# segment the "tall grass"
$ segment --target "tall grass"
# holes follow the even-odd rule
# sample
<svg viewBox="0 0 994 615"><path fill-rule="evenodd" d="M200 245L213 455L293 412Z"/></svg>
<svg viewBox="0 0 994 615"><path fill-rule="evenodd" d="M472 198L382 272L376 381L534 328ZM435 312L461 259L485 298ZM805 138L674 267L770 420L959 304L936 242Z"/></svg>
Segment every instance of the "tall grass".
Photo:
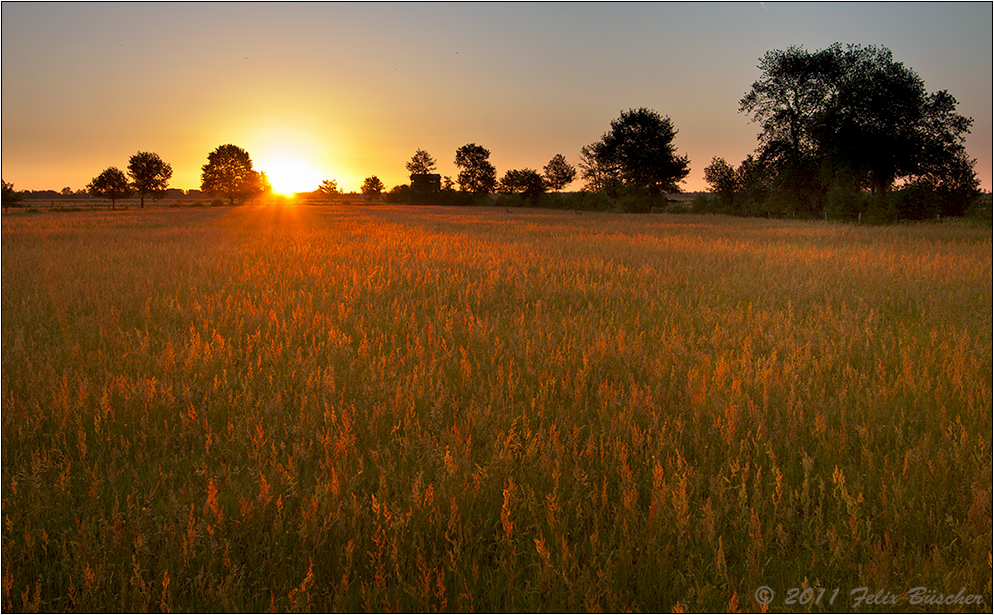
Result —
<svg viewBox="0 0 994 615"><path fill-rule="evenodd" d="M246 207L220 211L175 209L4 217L2 251L2 607L19 611L582 611L761 610L752 593L763 584L781 593L794 586L886 589L897 594L918 586L985 596L976 610L991 610L992 472L992 248L989 230L943 225L866 228L810 222L464 209Z"/></svg>

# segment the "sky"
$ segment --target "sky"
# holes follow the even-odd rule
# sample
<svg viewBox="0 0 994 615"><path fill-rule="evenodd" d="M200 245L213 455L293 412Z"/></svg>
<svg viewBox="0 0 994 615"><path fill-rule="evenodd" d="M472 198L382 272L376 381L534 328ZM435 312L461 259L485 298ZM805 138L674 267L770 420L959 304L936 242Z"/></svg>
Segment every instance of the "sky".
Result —
<svg viewBox="0 0 994 615"><path fill-rule="evenodd" d="M945 89L959 101L958 112L975 120L966 145L985 191L992 186L992 3L971 3L363 3L60 3L2 2L2 174L18 190L81 188L108 166L126 169L130 156L142 150L158 153L173 169L170 188L197 189L208 153L227 142L248 150L256 169L267 172L275 185L313 191L322 179L334 179L347 191L359 189L365 177L376 175L388 188L409 181L405 165L417 149L425 149L438 160L438 173L456 178L455 149L472 142L488 148L500 178L509 169L542 169L556 153L577 165L580 148L598 140L622 111L645 106L673 120L676 151L689 157L692 170L682 186L685 191L707 190L702 171L716 155L735 165L756 149L759 126L738 110L740 100L760 76L758 61L765 52L798 44L813 52L836 42L883 45L922 78L929 93Z"/></svg>

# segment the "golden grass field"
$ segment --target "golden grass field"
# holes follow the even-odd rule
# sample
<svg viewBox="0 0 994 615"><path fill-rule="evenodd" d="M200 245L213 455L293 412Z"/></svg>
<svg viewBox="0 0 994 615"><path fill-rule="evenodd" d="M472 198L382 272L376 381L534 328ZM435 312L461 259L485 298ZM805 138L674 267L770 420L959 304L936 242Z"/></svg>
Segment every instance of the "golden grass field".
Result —
<svg viewBox="0 0 994 615"><path fill-rule="evenodd" d="M236 208L6 214L2 223L2 606L4 611L844 611L854 609L851 592L862 587L896 594L897 606L862 605L858 610L992 610L992 230L951 223L883 227L716 217L610 214L469 208L243 206ZM915 587L937 594L980 595L983 602L940 607L911 604ZM809 588L806 604L787 604L790 588ZM769 607L754 598L760 585L776 592Z"/></svg>

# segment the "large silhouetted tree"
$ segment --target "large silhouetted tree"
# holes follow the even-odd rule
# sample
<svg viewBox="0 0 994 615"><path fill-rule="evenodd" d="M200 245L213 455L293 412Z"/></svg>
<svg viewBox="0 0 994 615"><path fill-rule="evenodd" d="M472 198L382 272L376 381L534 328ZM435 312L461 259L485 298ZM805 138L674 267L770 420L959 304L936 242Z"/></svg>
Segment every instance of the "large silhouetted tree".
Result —
<svg viewBox="0 0 994 615"><path fill-rule="evenodd" d="M817 117L822 113L831 94L826 76L829 72L830 59L825 51L810 54L800 47L793 46L784 51L778 50L770 51L761 58L759 68L764 73L740 102L740 111L751 113L754 120L762 125L762 131L759 136L763 159L778 161L786 166L797 166L803 160L812 156L817 148L812 129Z"/></svg>
<svg viewBox="0 0 994 615"><path fill-rule="evenodd" d="M226 144L219 147L208 155L208 163L202 167L202 191L210 195L226 197L231 205L256 193L265 191L268 180L254 170L250 156L246 150L231 144Z"/></svg>
<svg viewBox="0 0 994 615"><path fill-rule="evenodd" d="M477 194L488 194L494 192L497 186L496 169L489 161L490 151L483 147L475 144L468 144L459 148L456 153L455 164L461 169L458 175L458 182L462 191Z"/></svg>
<svg viewBox="0 0 994 615"><path fill-rule="evenodd" d="M842 181L855 190L871 190L879 196L888 193L899 179L905 182L930 181L959 189L971 183L964 170L973 166L965 154L964 141L973 120L955 113L956 99L943 90L929 95L919 75L896 60L885 47L836 44L813 53L798 47L770 51L760 59L761 76L740 102L740 109L760 125L758 157L775 174L778 190L790 193L801 209L813 213L823 206L830 187Z"/></svg>
<svg viewBox="0 0 994 615"><path fill-rule="evenodd" d="M667 192L680 192L679 184L689 173L689 158L677 155L673 141L677 132L671 120L650 109L640 108L622 112L619 118L611 122L611 129L602 136L601 140L584 148L581 154L588 162L584 175L596 177L598 183L604 184L617 179L630 192L647 194L651 197L657 197Z"/></svg>
<svg viewBox="0 0 994 615"><path fill-rule="evenodd" d="M108 198L111 202L111 209L115 208L116 199L126 198L132 194L132 188L124 172L115 167L111 167L104 170L87 185L87 190L91 195L103 198Z"/></svg>
<svg viewBox="0 0 994 615"><path fill-rule="evenodd" d="M172 167L163 161L159 155L151 152L139 152L130 158L128 172L132 179L132 185L141 197L140 204L143 209L145 195L149 194L155 197L161 197L165 192L172 174Z"/></svg>

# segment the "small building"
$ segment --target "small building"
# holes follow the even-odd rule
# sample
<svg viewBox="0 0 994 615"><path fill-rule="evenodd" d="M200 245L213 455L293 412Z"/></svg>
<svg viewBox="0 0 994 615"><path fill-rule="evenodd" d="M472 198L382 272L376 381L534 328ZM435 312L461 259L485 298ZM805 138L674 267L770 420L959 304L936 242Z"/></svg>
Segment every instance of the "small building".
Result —
<svg viewBox="0 0 994 615"><path fill-rule="evenodd" d="M416 195L425 195L438 193L441 189L441 175L437 174L425 174L417 173L410 176L412 193Z"/></svg>

